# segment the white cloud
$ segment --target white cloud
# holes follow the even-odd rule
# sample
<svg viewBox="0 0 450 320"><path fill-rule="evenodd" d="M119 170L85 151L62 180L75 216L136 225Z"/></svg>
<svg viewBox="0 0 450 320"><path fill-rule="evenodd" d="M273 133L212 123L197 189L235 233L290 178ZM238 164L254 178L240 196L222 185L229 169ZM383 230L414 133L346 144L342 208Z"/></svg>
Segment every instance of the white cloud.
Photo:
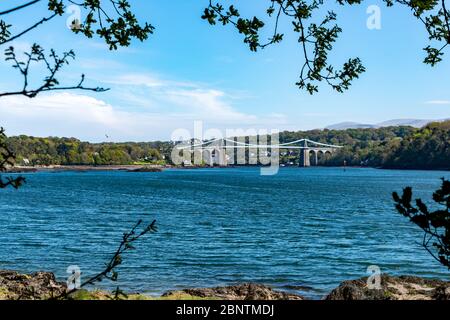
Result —
<svg viewBox="0 0 450 320"><path fill-rule="evenodd" d="M229 92L213 87L209 84L169 79L158 74L138 72L118 73L125 69L122 65L113 61L105 60L100 61L85 59L80 62L83 68L105 70L96 78L91 78L87 85L91 85L112 88L107 93L87 95L82 91L54 92L40 95L32 99L21 96L15 96L0 98L1 125L5 127L9 135L24 134L38 136L68 136L93 141L105 140L105 134L115 141L137 141L161 139L169 139L173 131L181 127L193 131L194 121L203 121L205 128L216 128L223 131L227 129L279 129L287 126L287 118L281 114L256 115L237 110L235 105L255 98L244 92ZM73 79L62 79L68 81Z"/></svg>
<svg viewBox="0 0 450 320"><path fill-rule="evenodd" d="M21 59L26 57L24 54L24 52L28 52L30 51L32 47L32 43L24 41L18 41L16 40L10 45L14 47L14 50L18 57L19 58ZM1 56L3 61L4 54L4 50L1 50L0 53L0 58Z"/></svg>
<svg viewBox="0 0 450 320"><path fill-rule="evenodd" d="M271 129L278 124L286 122L282 115L269 115L265 117L259 117L238 112L223 101L225 93L217 90L196 90L175 91L168 95L167 101L185 108L176 112L170 111L161 112L135 111L117 107L90 96L72 93L60 93L44 94L32 99L19 96L14 96L0 99L0 114L2 114L2 125L6 128L9 135L24 134L38 136L58 136L75 137L83 140L96 141L104 141L107 134L112 141L142 141L160 139L168 140L173 131L179 128L183 128L192 131L194 122L199 120L204 122L206 128L217 128L223 131L230 128L264 128Z"/></svg>
<svg viewBox="0 0 450 320"><path fill-rule="evenodd" d="M81 69L99 70L97 69L107 70L122 69L126 67L126 66L120 63L115 60L107 59L89 59L83 58L85 59L79 59L77 63Z"/></svg>
<svg viewBox="0 0 450 320"><path fill-rule="evenodd" d="M21 133L33 135L57 135L76 136L78 132L82 135L88 132L92 132L94 127L114 127L119 126L119 121L112 107L104 102L88 96L77 95L68 93L60 93L49 95L42 95L33 99L17 96L9 97L0 99L0 111L2 115L2 124L8 131L16 134Z"/></svg>
<svg viewBox="0 0 450 320"><path fill-rule="evenodd" d="M232 121L250 121L255 119L257 117L241 113L236 111L224 101L225 93L218 90L199 89L189 90L179 89L177 90L166 91L166 95L167 99L181 106L187 107L196 113L204 117L220 119L225 122Z"/></svg>
<svg viewBox="0 0 450 320"><path fill-rule="evenodd" d="M107 79L103 79L103 82L111 84L131 86L144 86L152 88L157 87L167 86L168 82L162 80L155 76L147 74L141 74L135 73L137 74L125 74Z"/></svg>
<svg viewBox="0 0 450 320"><path fill-rule="evenodd" d="M222 90L212 88L206 84L184 81L167 80L158 75L137 73L132 73L108 78L106 82L113 85L112 90L113 94L117 94L119 99L126 97L123 101L123 104L136 103L142 107L148 108L150 106L153 111L157 110L162 113L167 114L174 114L188 118L223 124L248 125L275 125L286 122L286 117L281 114L274 114L263 116L258 116L238 111L233 105L234 101L253 98L242 92L230 94Z"/></svg>
<svg viewBox="0 0 450 320"><path fill-rule="evenodd" d="M97 141L105 140L106 133L113 140L121 141L130 140L148 140L152 138L161 138L168 134L167 116L159 114L130 112L122 111L101 100L88 96L70 93L56 93L54 94L42 95L32 99L21 97L10 97L0 99L0 112L2 116L2 123L9 135L20 134L25 134L37 136L62 136L79 138L84 140ZM172 117L173 123L182 124L176 117Z"/></svg>
<svg viewBox="0 0 450 320"><path fill-rule="evenodd" d="M439 105L450 105L450 100L429 100L431 101L427 101L426 104Z"/></svg>

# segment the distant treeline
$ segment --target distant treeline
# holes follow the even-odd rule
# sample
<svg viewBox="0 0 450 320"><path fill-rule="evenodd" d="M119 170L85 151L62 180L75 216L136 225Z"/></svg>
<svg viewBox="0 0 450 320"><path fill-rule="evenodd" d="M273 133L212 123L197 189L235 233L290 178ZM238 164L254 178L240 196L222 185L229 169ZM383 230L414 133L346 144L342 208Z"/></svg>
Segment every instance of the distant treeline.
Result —
<svg viewBox="0 0 450 320"><path fill-rule="evenodd" d="M304 138L319 142L345 146L332 155L319 155L319 164L327 166L341 166L345 163L350 166L361 166L414 169L450 169L450 121L431 123L425 127L420 129L407 126L389 127L374 129L317 130L280 133L280 142L284 143ZM82 142L73 138L40 138L25 136L8 137L7 143L17 156L18 164L43 165L110 165L142 163L170 164L170 155L174 144L170 142L126 143L94 143ZM298 153L282 151L280 163L298 165Z"/></svg>
<svg viewBox="0 0 450 320"><path fill-rule="evenodd" d="M308 138L314 141L344 146L331 156L322 156L319 160L319 164L329 166L341 166L345 163L350 166L364 166L388 168L421 169L450 169L450 121L432 123L420 129L407 126L387 127L372 129L322 130L315 130L304 132L284 132L280 134L280 142L287 142L304 138ZM296 159L296 156L292 157L286 155L282 157L281 162L288 163Z"/></svg>
<svg viewBox="0 0 450 320"><path fill-rule="evenodd" d="M138 143L131 142L123 143L95 143L83 142L74 138L59 138L55 137L41 138L21 135L7 138L7 143L16 156L16 163L22 165L115 165L141 163L164 164L166 163L165 159L169 158L173 145L168 142L160 142Z"/></svg>

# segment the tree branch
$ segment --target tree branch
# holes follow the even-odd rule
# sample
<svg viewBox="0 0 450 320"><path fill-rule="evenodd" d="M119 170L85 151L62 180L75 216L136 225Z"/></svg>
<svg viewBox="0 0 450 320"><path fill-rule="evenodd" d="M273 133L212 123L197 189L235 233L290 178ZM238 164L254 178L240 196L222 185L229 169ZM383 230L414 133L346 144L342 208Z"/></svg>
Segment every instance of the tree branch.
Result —
<svg viewBox="0 0 450 320"><path fill-rule="evenodd" d="M46 56L43 48L36 44L34 44L29 52L24 53L27 57L26 61L19 61L15 52L14 47L10 47L5 51L6 61L13 61L12 67L18 70L21 74L23 78L23 85L22 90L18 91L6 92L0 93L0 97L18 95L22 95L31 98L36 97L39 93L44 92L62 90L82 90L98 92L103 92L109 90L101 87L84 87L85 76L83 74L78 84L71 86L59 86L59 81L56 77L57 73L62 69L64 65L69 64L69 59L75 59L75 54L72 50L64 53L60 58L53 49L48 57ZM36 88L30 89L28 78L31 65L42 63L46 66L49 74L43 79L43 83Z"/></svg>
<svg viewBox="0 0 450 320"><path fill-rule="evenodd" d="M151 233L157 232L156 219L150 224L145 227L141 232L137 232L137 230L143 221L139 220L129 232L123 234L122 240L119 245L115 252L112 256L109 261L106 265L104 270L86 280L77 288L72 289L55 298L57 299L61 299L69 297L72 294L80 289L85 287L89 285L92 285L104 279L108 279L112 281L117 281L118 274L115 270L122 262L122 255L127 251L135 249L133 243L135 242L145 235ZM119 289L117 289L116 293L119 293Z"/></svg>
<svg viewBox="0 0 450 320"><path fill-rule="evenodd" d="M0 173L7 172L8 166L14 166L15 157L14 153L10 150L6 142L6 136L4 132L4 129L0 127ZM3 178L0 174L0 190L8 187L12 187L18 189L25 182L25 178L21 176L15 177L11 177Z"/></svg>
<svg viewBox="0 0 450 320"><path fill-rule="evenodd" d="M422 245L432 257L450 270L450 185L450 181L443 179L441 188L434 192L433 199L437 204L445 207L432 212L429 211L427 206L423 203L421 199L416 199L416 206L411 205L412 197L412 191L411 187L404 188L401 198L395 191L393 197L398 212L422 229L424 233Z"/></svg>
<svg viewBox="0 0 450 320"><path fill-rule="evenodd" d="M0 12L0 16L3 15L4 15L17 11L32 5L36 3L42 1L40 0L35 0L31 1L22 5L15 7L11 9L9 9L5 11Z"/></svg>
<svg viewBox="0 0 450 320"><path fill-rule="evenodd" d="M36 28L40 25L51 20L52 19L58 15L55 13L50 16L42 19L33 25L21 32L13 36L8 38L0 43L0 45L5 45L3 44L11 42L22 36Z"/></svg>
<svg viewBox="0 0 450 320"><path fill-rule="evenodd" d="M328 55L342 30L336 25L330 25L336 18L336 14L330 10L319 25L311 21L308 26L306 21L311 20L312 14L323 5L323 1L313 0L308 2L303 0L270 0L271 5L266 11L270 19L275 13L273 36L265 43L260 43L260 35L265 23L256 17L249 19L241 18L238 10L231 5L227 11L220 3L215 4L210 0L209 5L205 10L202 18L206 20L213 26L218 21L224 25L231 24L237 29L239 33L244 35L244 43L248 44L251 51L256 51L282 41L284 35L278 31L280 19L283 15L290 18L293 26L293 31L298 34L298 41L301 46L304 60L300 75L300 80L295 84L301 89L305 89L311 94L318 91L318 87L316 83L324 81L336 91L341 92L348 90L353 80L358 78L365 70L359 58L348 59L341 68L336 70L328 61ZM338 4L359 4L362 0L338 0Z"/></svg>

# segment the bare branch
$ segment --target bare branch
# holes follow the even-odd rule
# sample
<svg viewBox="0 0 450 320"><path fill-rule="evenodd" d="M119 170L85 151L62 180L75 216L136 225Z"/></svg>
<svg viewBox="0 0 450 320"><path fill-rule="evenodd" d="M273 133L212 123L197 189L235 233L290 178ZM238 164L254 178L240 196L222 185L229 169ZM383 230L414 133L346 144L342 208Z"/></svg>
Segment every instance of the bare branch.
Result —
<svg viewBox="0 0 450 320"><path fill-rule="evenodd" d="M109 90L101 87L84 87L85 76L83 74L78 84L70 86L59 86L59 81L56 77L57 73L64 67L62 66L69 64L69 59L75 59L75 54L72 50L64 53L60 58L52 48L49 56L46 55L43 48L36 44L35 43L32 47L30 52L26 52L25 55L28 58L24 61L19 61L13 46L5 50L6 61L12 61L12 67L19 71L23 78L23 85L22 90L9 92L0 93L0 97L18 95L22 95L31 98L36 97L39 93L51 91L66 90L82 90L98 92L103 92ZM29 88L29 77L30 69L33 64L40 64L40 63L46 66L48 73L43 80L43 83L39 86L35 88Z"/></svg>
<svg viewBox="0 0 450 320"><path fill-rule="evenodd" d="M42 1L40 0L35 0L31 1L22 5L9 9L5 11L0 12L0 16L3 15L4 15L17 11L32 5L36 3Z"/></svg>
<svg viewBox="0 0 450 320"><path fill-rule="evenodd" d="M115 270L122 262L122 257L125 252L131 250L135 249L133 244L142 237L147 234L155 233L157 230L156 224L156 220L155 220L144 228L139 232L137 230L143 221L139 220L129 232L123 234L122 240L119 245L115 252L110 259L103 270L82 283L79 288L75 288L55 298L57 299L61 299L69 297L72 294L80 289L85 287L89 285L92 285L103 280L104 279L108 279L112 281L117 281L118 274ZM116 298L120 291L117 287L116 294Z"/></svg>
<svg viewBox="0 0 450 320"><path fill-rule="evenodd" d="M52 19L58 15L55 13L50 16L45 18L43 18L39 21L21 32L13 36L8 38L0 43L0 45L5 45L3 44L11 42L22 36L36 28L40 25L51 20Z"/></svg>

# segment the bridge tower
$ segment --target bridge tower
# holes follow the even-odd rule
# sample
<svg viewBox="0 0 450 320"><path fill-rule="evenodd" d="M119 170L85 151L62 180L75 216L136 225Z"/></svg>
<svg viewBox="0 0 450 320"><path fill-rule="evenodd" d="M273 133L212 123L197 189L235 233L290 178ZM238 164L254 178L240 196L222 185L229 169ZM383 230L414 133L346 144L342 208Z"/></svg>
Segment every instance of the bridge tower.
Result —
<svg viewBox="0 0 450 320"><path fill-rule="evenodd" d="M302 142L304 143L303 147L300 152L299 166L302 167L309 167L311 166L310 159L310 150L308 147L307 141L305 140Z"/></svg>
<svg viewBox="0 0 450 320"><path fill-rule="evenodd" d="M301 149L299 162L299 166L302 167L309 167L311 166L310 159L310 150L308 149Z"/></svg>

